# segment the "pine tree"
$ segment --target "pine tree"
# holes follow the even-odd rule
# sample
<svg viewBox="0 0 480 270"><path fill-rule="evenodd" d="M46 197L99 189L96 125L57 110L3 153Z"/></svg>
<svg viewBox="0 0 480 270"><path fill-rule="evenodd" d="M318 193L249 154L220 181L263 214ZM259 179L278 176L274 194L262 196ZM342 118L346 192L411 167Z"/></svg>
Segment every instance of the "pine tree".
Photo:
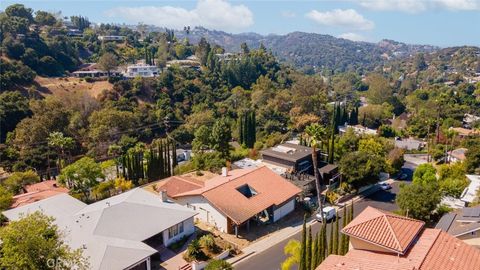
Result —
<svg viewBox="0 0 480 270"><path fill-rule="evenodd" d="M339 102L337 106L336 104L335 119L335 134L338 134L339 130L338 127L340 126L342 119L342 113L340 104Z"/></svg>
<svg viewBox="0 0 480 270"><path fill-rule="evenodd" d="M305 262L306 269L310 269L312 262L312 237L311 226L309 226L308 229L307 237L306 252L306 264Z"/></svg>
<svg viewBox="0 0 480 270"><path fill-rule="evenodd" d="M239 134L238 138L239 136L239 142L241 146L245 141L244 140L244 129L243 131L244 120L243 113L238 119L238 123L239 127L238 128Z"/></svg>

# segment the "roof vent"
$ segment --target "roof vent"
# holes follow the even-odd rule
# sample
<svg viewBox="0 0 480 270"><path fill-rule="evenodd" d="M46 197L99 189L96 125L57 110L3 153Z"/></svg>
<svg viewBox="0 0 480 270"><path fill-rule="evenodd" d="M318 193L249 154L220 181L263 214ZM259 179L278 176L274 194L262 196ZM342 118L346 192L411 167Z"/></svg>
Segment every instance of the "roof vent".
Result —
<svg viewBox="0 0 480 270"><path fill-rule="evenodd" d="M222 167L222 175L223 177L227 177L228 175L228 168L226 167Z"/></svg>

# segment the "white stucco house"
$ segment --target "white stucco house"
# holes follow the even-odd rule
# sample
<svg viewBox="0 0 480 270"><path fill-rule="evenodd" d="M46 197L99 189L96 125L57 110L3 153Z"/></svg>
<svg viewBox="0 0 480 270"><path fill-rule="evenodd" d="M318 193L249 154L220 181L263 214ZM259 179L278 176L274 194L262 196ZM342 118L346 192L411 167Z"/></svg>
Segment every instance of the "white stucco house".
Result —
<svg viewBox="0 0 480 270"><path fill-rule="evenodd" d="M38 211L55 218L55 222L65 234L65 242L73 249L82 249L84 257L89 259L90 269L99 270L122 270L126 269L139 270L151 270L151 257L163 246L167 246L194 232L194 220L195 212L185 207L163 199L157 195L140 188L136 188L122 194L88 205L66 194L62 194L3 212L9 220L18 220L23 215Z"/></svg>
<svg viewBox="0 0 480 270"><path fill-rule="evenodd" d="M159 75L160 74L160 70L157 66L151 65L138 64L136 65L129 65L126 70L123 74L124 76L128 78L141 77L155 77Z"/></svg>
<svg viewBox="0 0 480 270"><path fill-rule="evenodd" d="M297 194L302 193L300 189L265 166L255 168L239 169L228 171L224 168L222 175L218 175L206 180L199 180L191 177L179 176L174 176L155 183L155 190L166 195L174 201L191 209L197 213L196 218L226 233L233 233L237 234L240 227L250 228L250 222L265 223L274 223L294 210Z"/></svg>

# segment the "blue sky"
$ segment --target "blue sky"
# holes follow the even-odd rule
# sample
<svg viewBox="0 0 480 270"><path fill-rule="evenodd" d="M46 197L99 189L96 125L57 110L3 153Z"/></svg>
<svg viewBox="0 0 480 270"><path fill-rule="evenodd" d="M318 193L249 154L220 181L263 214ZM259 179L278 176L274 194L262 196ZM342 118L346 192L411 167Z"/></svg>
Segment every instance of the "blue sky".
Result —
<svg viewBox="0 0 480 270"><path fill-rule="evenodd" d="M313 32L351 39L376 42L384 38L410 43L444 46L473 45L480 46L480 0L355 0L333 1L275 1L271 0L257 1L240 1L214 0L180 1L108 0L104 1L94 0L57 0L11 1L1 1L1 9L13 3L22 3L36 10L61 11L64 16L79 15L87 16L91 21L135 24L139 22L179 29L186 25L194 26L201 25L211 29L222 30L235 33L248 32L283 34L294 31Z"/></svg>

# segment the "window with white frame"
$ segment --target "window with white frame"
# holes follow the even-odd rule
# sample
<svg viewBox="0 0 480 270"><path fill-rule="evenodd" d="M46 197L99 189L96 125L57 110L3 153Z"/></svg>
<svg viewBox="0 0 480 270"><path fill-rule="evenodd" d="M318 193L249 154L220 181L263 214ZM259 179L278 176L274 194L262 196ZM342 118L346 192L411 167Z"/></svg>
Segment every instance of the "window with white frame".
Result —
<svg viewBox="0 0 480 270"><path fill-rule="evenodd" d="M184 232L184 226L183 222L181 222L173 226L168 229L168 237L171 238L172 238Z"/></svg>

